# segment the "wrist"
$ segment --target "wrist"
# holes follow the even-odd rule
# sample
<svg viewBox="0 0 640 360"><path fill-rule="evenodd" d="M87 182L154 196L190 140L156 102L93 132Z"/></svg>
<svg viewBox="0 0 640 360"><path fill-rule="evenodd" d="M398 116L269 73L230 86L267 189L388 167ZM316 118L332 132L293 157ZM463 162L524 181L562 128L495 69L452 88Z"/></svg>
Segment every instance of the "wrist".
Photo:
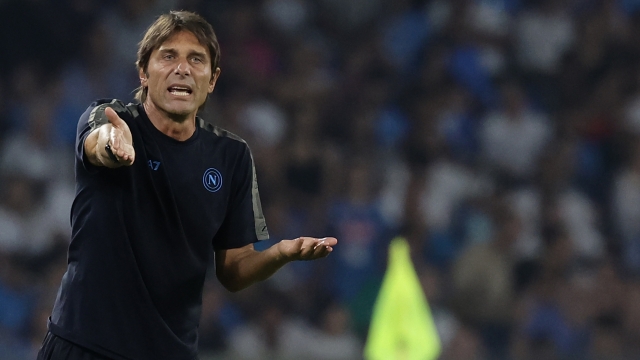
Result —
<svg viewBox="0 0 640 360"><path fill-rule="evenodd" d="M287 249L288 247L286 242L291 240L282 240L274 245L273 247L274 251L274 256L277 262L280 263L286 263L290 261L290 257L288 254Z"/></svg>

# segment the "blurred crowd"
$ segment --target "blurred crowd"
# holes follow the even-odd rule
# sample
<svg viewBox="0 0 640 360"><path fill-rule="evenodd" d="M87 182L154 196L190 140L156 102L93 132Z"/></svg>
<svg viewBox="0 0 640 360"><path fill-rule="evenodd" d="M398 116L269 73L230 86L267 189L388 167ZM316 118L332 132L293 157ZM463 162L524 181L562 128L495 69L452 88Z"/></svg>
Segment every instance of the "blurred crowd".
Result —
<svg viewBox="0 0 640 360"><path fill-rule="evenodd" d="M69 211L74 195L73 166L76 119L97 98L132 100L138 77L134 65L138 40L157 15L170 9L196 10L213 24L222 47L221 77L201 117L248 140L255 159L262 201L271 237L257 248L302 235L338 237L339 243L332 255L322 261L291 263L267 281L235 294L225 291L211 275L204 288L200 341L201 359L360 359L373 306L385 269L388 243L396 235L406 236L443 345L442 359L640 359L640 0L119 0L0 0L0 43L5 51L0 63L0 151L0 359L33 359L46 331L46 324L66 263L66 249L70 240Z"/></svg>

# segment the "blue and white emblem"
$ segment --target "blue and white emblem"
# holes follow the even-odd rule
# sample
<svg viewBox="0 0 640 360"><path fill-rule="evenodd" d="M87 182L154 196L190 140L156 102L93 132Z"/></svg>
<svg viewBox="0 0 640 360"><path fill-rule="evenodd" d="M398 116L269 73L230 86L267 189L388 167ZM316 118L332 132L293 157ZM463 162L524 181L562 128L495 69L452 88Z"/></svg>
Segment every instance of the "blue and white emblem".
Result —
<svg viewBox="0 0 640 360"><path fill-rule="evenodd" d="M222 186L222 175L217 169L213 168L208 168L205 172L203 176L203 184L206 189L211 192L217 192Z"/></svg>

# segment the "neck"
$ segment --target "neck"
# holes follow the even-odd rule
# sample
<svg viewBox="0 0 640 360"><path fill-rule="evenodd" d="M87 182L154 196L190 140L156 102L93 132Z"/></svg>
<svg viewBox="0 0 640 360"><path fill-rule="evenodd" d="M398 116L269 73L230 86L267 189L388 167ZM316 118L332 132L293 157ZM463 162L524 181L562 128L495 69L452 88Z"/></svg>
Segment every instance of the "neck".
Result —
<svg viewBox="0 0 640 360"><path fill-rule="evenodd" d="M184 141L190 138L195 131L195 123L196 113L189 114L185 116L171 114L157 107L157 106L147 99L143 104L146 114L153 125L164 134L179 141Z"/></svg>

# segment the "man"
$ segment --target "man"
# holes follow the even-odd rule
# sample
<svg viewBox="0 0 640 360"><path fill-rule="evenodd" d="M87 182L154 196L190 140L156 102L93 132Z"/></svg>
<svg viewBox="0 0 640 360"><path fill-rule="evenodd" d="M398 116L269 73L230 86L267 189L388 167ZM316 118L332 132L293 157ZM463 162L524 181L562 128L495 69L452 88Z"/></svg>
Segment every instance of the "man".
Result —
<svg viewBox="0 0 640 360"><path fill-rule="evenodd" d="M117 100L95 102L79 119L76 148L76 197L72 207L72 241L69 248L68 264L49 323L49 330L37 359L154 359L189 360L197 358L197 332L201 307L201 297L211 246L214 250L217 279L230 291L237 291L269 277L289 261L318 259L327 256L338 241L334 238L319 239L307 237L282 241L262 252L254 251L253 242L269 238L261 208L253 160L246 143L234 135L206 123L196 115L219 78L219 47L211 25L198 15L188 12L171 12L160 17L148 30L139 46L137 63L141 85L136 96L140 103L125 105Z"/></svg>

